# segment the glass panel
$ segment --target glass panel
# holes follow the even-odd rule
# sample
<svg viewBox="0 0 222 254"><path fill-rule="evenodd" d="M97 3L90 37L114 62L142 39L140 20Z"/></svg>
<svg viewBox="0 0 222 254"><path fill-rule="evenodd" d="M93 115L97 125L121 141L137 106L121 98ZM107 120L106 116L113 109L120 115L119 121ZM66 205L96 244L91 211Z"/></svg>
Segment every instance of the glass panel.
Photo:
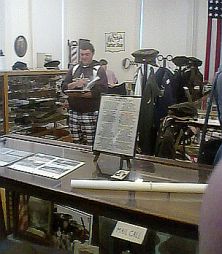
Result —
<svg viewBox="0 0 222 254"><path fill-rule="evenodd" d="M154 230L148 228L143 241L142 244L138 244L111 236L117 222L117 221L104 217L99 217L99 238L100 254L132 254L130 253L137 254L159 254L178 253L176 254L185 253L194 254L198 253L198 241L190 239L183 237L177 236L175 231L175 235L170 234ZM127 231L124 232L127 234Z"/></svg>
<svg viewBox="0 0 222 254"><path fill-rule="evenodd" d="M29 196L21 194L19 198L19 206L17 230L18 233L17 236L20 239L25 239L31 242L35 242L42 246L46 246L55 249L59 249L65 251L61 253L73 253L75 244L87 242L89 244L91 244L92 236L92 229L93 217L92 215L68 206L53 204L52 202L37 198L33 196Z"/></svg>

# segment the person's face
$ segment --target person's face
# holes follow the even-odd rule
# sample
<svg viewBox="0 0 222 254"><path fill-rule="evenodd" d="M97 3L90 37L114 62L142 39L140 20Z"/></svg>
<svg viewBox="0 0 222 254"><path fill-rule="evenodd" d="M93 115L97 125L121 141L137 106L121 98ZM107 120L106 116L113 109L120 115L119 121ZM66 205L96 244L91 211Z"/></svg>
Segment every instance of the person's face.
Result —
<svg viewBox="0 0 222 254"><path fill-rule="evenodd" d="M93 57L93 53L88 49L84 50L80 49L80 61L81 61L83 65L88 65L92 63Z"/></svg>

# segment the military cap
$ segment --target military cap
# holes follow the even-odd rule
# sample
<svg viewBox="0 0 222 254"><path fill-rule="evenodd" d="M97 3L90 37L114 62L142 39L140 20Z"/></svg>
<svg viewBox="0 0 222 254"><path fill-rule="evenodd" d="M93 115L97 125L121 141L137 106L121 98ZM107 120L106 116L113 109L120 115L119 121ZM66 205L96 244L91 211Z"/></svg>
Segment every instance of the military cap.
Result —
<svg viewBox="0 0 222 254"><path fill-rule="evenodd" d="M177 56L173 58L172 61L175 65L179 67L188 66L190 62L189 58L185 56Z"/></svg>
<svg viewBox="0 0 222 254"><path fill-rule="evenodd" d="M202 61L199 59L195 57L188 57L189 60L191 65L198 67L202 65Z"/></svg>
<svg viewBox="0 0 222 254"><path fill-rule="evenodd" d="M168 107L168 111L169 115L177 117L182 119L193 118L197 118L198 114L197 109L194 103L192 102L182 102L184 103L175 104Z"/></svg>
<svg viewBox="0 0 222 254"><path fill-rule="evenodd" d="M50 61L44 64L44 68L45 67L48 69L59 69L59 67L58 67L60 63L60 61L56 60L52 60L54 61Z"/></svg>
<svg viewBox="0 0 222 254"><path fill-rule="evenodd" d="M12 67L12 70L28 70L27 64L23 62L17 61L17 63L16 61Z"/></svg>
<svg viewBox="0 0 222 254"><path fill-rule="evenodd" d="M139 50L138 50L132 53L132 56L135 57L135 62L138 63L147 63L152 65L157 66L156 61L157 56L159 53L160 52L154 49L141 49Z"/></svg>

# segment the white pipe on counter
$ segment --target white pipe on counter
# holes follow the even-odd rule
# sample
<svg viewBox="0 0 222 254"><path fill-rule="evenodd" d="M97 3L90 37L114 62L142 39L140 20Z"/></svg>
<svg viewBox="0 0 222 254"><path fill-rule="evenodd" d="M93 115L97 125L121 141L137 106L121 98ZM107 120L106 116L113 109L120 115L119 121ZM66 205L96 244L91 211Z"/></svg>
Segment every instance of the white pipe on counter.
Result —
<svg viewBox="0 0 222 254"><path fill-rule="evenodd" d="M112 190L133 191L138 191L159 192L163 192L184 193L198 193L200 194L204 193L207 186L207 184L184 183L164 183L142 182L120 181L98 180L71 180L71 187L75 188L88 189Z"/></svg>

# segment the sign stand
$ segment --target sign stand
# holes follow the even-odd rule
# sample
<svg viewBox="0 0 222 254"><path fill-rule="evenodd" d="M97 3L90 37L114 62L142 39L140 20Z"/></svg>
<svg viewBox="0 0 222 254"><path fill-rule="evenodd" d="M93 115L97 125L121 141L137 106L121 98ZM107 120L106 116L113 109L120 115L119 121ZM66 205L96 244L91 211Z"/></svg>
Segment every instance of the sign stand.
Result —
<svg viewBox="0 0 222 254"><path fill-rule="evenodd" d="M127 169L127 170L131 170L132 167L130 159L132 158L130 156L120 155L119 154L120 158L120 165L119 170L122 170L123 169L123 165L124 161L126 161ZM95 162L97 162L99 158L100 154L100 152L96 151L94 151L94 154L95 156L93 160Z"/></svg>

